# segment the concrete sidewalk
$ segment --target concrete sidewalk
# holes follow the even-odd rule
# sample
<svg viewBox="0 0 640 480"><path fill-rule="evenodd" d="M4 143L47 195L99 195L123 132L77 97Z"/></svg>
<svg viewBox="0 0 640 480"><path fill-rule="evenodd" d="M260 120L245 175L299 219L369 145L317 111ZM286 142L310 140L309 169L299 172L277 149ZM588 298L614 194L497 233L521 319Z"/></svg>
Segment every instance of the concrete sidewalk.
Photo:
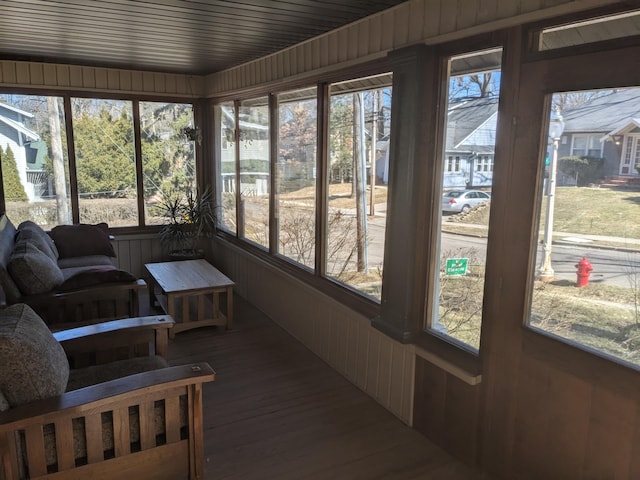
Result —
<svg viewBox="0 0 640 480"><path fill-rule="evenodd" d="M634 251L640 250L640 239L601 235L590 235L577 233L563 232L554 232L553 237L553 242L566 244L597 247L597 248L628 249ZM442 231L452 233L465 234L482 237L487 235L487 227L484 225L453 222L444 221L442 225ZM460 229L468 231L466 232L455 231ZM540 239L543 235L543 231L540 231ZM456 227L456 230L449 228L447 227Z"/></svg>

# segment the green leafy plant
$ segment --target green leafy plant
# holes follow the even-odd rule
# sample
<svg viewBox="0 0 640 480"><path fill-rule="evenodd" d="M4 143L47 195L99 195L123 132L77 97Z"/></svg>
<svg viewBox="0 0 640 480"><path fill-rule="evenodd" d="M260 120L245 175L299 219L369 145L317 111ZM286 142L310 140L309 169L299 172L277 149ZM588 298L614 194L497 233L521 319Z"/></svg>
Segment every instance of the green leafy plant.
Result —
<svg viewBox="0 0 640 480"><path fill-rule="evenodd" d="M160 205L162 216L168 221L161 228L159 233L161 244L172 251L196 252L199 239L203 237L210 236L215 233L217 221L210 188L200 193L195 193L191 190L187 192L171 192Z"/></svg>

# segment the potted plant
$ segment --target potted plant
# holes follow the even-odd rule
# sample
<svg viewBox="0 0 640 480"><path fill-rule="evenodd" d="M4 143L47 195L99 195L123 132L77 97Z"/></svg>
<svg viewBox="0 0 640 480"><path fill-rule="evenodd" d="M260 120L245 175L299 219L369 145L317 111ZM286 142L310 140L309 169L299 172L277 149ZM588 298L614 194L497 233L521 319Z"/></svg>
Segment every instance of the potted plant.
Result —
<svg viewBox="0 0 640 480"><path fill-rule="evenodd" d="M159 234L161 244L169 250L169 256L173 259L187 259L204 258L204 250L197 247L200 237L210 236L215 233L216 225L216 218L212 201L212 196L210 188L201 193L194 193L190 190L186 192L173 192L166 197L161 204L162 216L166 219L166 223L161 227Z"/></svg>

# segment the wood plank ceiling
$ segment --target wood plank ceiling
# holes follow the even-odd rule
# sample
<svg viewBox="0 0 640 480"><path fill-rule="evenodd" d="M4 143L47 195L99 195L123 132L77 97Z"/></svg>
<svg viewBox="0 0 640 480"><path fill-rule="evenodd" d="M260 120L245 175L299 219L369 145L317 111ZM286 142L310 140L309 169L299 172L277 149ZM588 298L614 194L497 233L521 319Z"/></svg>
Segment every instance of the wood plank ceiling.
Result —
<svg viewBox="0 0 640 480"><path fill-rule="evenodd" d="M2 0L0 4L0 59L37 61L192 74L210 74L264 56L403 2L404 0L130 0Z"/></svg>

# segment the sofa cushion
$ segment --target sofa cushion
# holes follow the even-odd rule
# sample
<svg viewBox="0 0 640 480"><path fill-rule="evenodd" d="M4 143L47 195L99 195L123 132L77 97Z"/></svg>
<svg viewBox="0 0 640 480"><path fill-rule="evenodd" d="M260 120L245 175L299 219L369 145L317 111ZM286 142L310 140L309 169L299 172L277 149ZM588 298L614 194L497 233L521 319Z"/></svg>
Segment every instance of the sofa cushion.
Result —
<svg viewBox="0 0 640 480"><path fill-rule="evenodd" d="M159 356L144 356L125 359L97 365L71 370L67 384L67 391L75 390L89 386L132 375L158 369L167 368L168 364L165 359Z"/></svg>
<svg viewBox="0 0 640 480"><path fill-rule="evenodd" d="M27 241L36 247L48 256L55 262L57 262L58 256L58 252L53 241L43 229L40 233L37 229L39 226L31 227L32 226L22 227L27 222L23 222L16 232L15 238L15 242Z"/></svg>
<svg viewBox="0 0 640 480"><path fill-rule="evenodd" d="M87 255L89 256L75 257L59 258L57 263L60 268L64 270L64 269L81 267L100 266L106 265L115 267L113 258L105 255Z"/></svg>
<svg viewBox="0 0 640 480"><path fill-rule="evenodd" d="M60 258L77 257L91 255L105 255L111 257L116 257L108 232L108 225L104 223L93 225L87 224L65 225L60 225L55 227L51 230L50 235L53 239L58 250Z"/></svg>
<svg viewBox="0 0 640 480"><path fill-rule="evenodd" d="M49 292L55 289L64 282L64 278L62 272L55 261L41 251L27 240L21 240L15 244L14 249L9 261L7 270L23 294L30 295Z"/></svg>
<svg viewBox="0 0 640 480"><path fill-rule="evenodd" d="M111 283L123 283L137 281L136 277L126 271L120 270L111 265L104 265L100 266L78 267L61 270L66 280L57 289L62 292L84 288L100 284Z"/></svg>
<svg viewBox="0 0 640 480"><path fill-rule="evenodd" d="M65 392L69 373L69 365L63 348L55 339L49 329L38 315L26 304L15 304L0 311L0 378L0 389L10 406L13 407L34 401L60 395Z"/></svg>

